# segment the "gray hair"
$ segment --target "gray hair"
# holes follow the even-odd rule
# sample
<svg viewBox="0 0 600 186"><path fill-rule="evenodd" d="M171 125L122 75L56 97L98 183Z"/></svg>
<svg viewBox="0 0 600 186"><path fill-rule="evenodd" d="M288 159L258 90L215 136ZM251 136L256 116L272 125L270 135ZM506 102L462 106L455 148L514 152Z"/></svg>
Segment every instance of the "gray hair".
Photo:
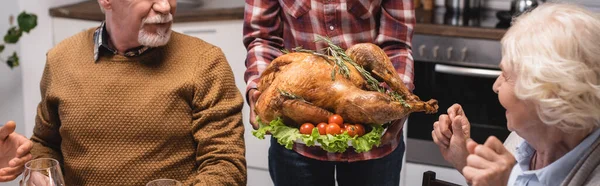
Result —
<svg viewBox="0 0 600 186"><path fill-rule="evenodd" d="M600 127L600 16L576 5L557 3L546 3L516 18L513 25L502 39L503 61L505 69L516 74L515 94L519 99L531 101L537 106L536 111L542 122L548 125L553 125L566 132L581 130L589 130Z"/></svg>

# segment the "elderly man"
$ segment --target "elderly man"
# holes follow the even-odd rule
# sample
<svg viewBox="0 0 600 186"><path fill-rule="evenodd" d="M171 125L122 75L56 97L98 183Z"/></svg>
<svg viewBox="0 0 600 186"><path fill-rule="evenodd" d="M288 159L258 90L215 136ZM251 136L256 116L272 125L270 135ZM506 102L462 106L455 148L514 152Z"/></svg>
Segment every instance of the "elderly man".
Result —
<svg viewBox="0 0 600 186"><path fill-rule="evenodd" d="M176 9L176 0L97 0L105 13L106 21L97 28L90 29L65 40L48 52L47 62L41 83L42 100L39 106L33 135L30 141L14 132L14 121L0 128L0 181L8 181L16 178L22 171L24 163L32 158L53 158L58 160L63 168L66 185L143 185L152 180L162 178L176 179L188 185L246 185L246 168L242 118L241 112L243 99L235 85L233 74L221 50L199 39L171 32L172 19Z"/></svg>

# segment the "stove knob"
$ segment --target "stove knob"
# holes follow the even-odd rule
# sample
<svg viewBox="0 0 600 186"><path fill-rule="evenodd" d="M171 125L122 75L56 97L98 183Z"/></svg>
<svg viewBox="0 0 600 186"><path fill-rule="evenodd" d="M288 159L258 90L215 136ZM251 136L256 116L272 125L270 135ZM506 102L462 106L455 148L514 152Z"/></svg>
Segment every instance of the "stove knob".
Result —
<svg viewBox="0 0 600 186"><path fill-rule="evenodd" d="M433 57L436 58L437 58L438 54L439 46L434 46L433 49Z"/></svg>
<svg viewBox="0 0 600 186"><path fill-rule="evenodd" d="M461 51L461 61L465 61L465 60L467 56L467 49L465 46Z"/></svg>
<svg viewBox="0 0 600 186"><path fill-rule="evenodd" d="M447 58L449 61L452 57L452 55L453 47L448 47L446 53L447 51Z"/></svg>
<svg viewBox="0 0 600 186"><path fill-rule="evenodd" d="M422 57L424 56L424 49L427 47L425 45L421 45L419 48L419 56Z"/></svg>

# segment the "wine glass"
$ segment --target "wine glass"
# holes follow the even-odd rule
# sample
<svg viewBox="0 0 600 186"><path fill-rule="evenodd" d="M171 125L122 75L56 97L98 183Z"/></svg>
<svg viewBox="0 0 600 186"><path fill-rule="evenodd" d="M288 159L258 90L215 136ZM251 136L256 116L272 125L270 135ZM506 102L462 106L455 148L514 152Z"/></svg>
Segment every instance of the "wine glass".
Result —
<svg viewBox="0 0 600 186"><path fill-rule="evenodd" d="M172 179L157 179L152 181L151 181L146 184L146 186L182 186L184 185L180 182L176 180Z"/></svg>
<svg viewBox="0 0 600 186"><path fill-rule="evenodd" d="M23 173L22 179L20 182L20 186L64 186L65 184L61 169L58 161L54 159L50 158L40 158L29 161L25 165L25 169Z"/></svg>

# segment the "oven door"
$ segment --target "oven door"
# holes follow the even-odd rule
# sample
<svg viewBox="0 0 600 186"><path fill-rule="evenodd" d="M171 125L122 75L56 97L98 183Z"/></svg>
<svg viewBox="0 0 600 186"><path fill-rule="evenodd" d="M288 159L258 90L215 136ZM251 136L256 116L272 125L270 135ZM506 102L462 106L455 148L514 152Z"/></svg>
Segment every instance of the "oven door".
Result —
<svg viewBox="0 0 600 186"><path fill-rule="evenodd" d="M433 123L438 120L439 115L446 114L448 108L455 103L461 104L471 124L471 138L479 143L484 143L489 136L496 136L502 141L508 136L509 132L506 127L505 109L500 105L497 95L492 89L493 84L501 72L499 69L492 69L460 66L431 62L415 61L415 88L414 93L419 96L422 100L434 99L438 100L439 109L437 114L412 113L408 119L407 130L407 161L446 166L451 166L442 159L437 147L432 141L431 132L433 129Z"/></svg>

